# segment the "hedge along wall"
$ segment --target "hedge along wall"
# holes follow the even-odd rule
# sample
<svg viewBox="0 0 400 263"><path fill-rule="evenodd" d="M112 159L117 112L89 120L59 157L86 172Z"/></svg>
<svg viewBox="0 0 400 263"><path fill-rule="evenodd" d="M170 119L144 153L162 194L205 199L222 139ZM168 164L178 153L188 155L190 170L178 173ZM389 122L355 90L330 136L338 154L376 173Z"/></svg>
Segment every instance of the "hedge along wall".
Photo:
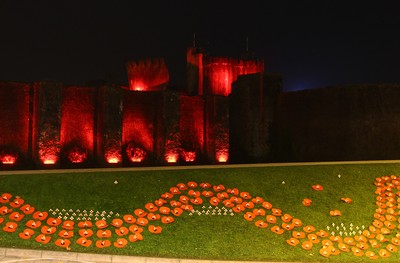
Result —
<svg viewBox="0 0 400 263"><path fill-rule="evenodd" d="M63 87L62 94L61 119L61 132L60 139L62 152L62 156L66 164L72 163L85 163L92 160L94 154L95 126L95 107L96 89L92 87L87 87L70 86L66 87ZM86 158L80 161L81 156L86 154Z"/></svg>
<svg viewBox="0 0 400 263"><path fill-rule="evenodd" d="M5 157L5 155L10 154L17 156L17 159L13 162L22 162L31 157L31 143L33 116L31 111L33 107L31 97L32 88L30 84L9 82L0 82L0 154L1 159L5 158L11 161L12 157ZM3 160L0 160L0 166Z"/></svg>
<svg viewBox="0 0 400 263"><path fill-rule="evenodd" d="M320 89L283 93L279 96L277 108L278 125L276 138L278 147L277 152L279 161L319 161L352 160L395 159L400 159L400 85L357 85L353 86L331 87Z"/></svg>

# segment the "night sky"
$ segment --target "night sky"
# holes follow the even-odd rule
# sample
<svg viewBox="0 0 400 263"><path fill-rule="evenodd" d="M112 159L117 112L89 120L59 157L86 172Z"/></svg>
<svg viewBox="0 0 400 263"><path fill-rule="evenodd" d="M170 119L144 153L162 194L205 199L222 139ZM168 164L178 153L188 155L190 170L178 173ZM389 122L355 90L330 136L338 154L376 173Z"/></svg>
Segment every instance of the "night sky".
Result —
<svg viewBox="0 0 400 263"><path fill-rule="evenodd" d="M174 1L152 1L122 0L114 1L76 0L64 1L0 0L0 81L13 81L30 82L38 80L52 80L70 84L84 84L89 81L105 80L120 84L127 84L125 64L130 61L152 58L164 58L170 72L170 85L178 89L185 87L186 48L192 45L193 34L196 33L196 45L205 48L210 55L237 57L246 49L246 38L248 37L249 48L257 57L265 60L266 71L282 74L284 82L284 91L323 87L332 85L362 83L400 83L400 1L333 1L326 0L314 1L286 1L278 0L240 1L238 5L233 1Z"/></svg>

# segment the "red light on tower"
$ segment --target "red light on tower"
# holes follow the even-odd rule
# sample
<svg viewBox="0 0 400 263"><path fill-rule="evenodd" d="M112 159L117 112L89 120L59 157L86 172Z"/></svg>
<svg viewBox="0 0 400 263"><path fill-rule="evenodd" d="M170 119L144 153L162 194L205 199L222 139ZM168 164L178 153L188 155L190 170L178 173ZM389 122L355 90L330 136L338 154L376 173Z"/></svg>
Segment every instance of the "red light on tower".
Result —
<svg viewBox="0 0 400 263"><path fill-rule="evenodd" d="M143 162L146 156L146 151L139 147L135 147L132 143L127 146L126 151L128 157L130 161L134 163L138 163Z"/></svg>
<svg viewBox="0 0 400 263"><path fill-rule="evenodd" d="M110 151L112 150L108 151L105 155L105 158L107 162L107 163L112 164L116 164L121 162L122 158L121 153L120 155L119 151Z"/></svg>
<svg viewBox="0 0 400 263"><path fill-rule="evenodd" d="M55 164L58 158L57 156L53 155L49 155L41 157L41 160L43 164L50 165Z"/></svg>

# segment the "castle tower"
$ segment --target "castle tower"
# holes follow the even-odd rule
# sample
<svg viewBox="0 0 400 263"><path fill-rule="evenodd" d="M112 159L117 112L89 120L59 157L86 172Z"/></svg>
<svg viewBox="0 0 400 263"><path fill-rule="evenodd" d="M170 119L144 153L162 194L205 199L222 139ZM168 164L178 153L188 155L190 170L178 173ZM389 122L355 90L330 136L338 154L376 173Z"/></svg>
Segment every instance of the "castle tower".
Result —
<svg viewBox="0 0 400 263"><path fill-rule="evenodd" d="M194 47L190 47L187 51L187 93L190 95L203 95L204 90L203 83L203 54L199 48Z"/></svg>
<svg viewBox="0 0 400 263"><path fill-rule="evenodd" d="M164 60L165 59L159 59L151 60L150 59L143 61L144 60L133 62L127 63L127 69L129 85L129 89L135 91L158 91L165 90L169 82L169 72Z"/></svg>

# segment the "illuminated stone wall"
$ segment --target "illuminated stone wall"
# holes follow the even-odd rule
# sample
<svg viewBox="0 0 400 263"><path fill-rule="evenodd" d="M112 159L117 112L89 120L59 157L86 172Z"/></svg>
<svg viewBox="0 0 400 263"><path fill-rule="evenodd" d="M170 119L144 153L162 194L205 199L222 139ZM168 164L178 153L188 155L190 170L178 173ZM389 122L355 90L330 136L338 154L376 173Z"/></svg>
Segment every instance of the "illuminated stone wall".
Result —
<svg viewBox="0 0 400 263"><path fill-rule="evenodd" d="M4 163L24 163L28 157L30 159L31 149L32 117L33 118L31 110L33 102L31 98L33 97L32 88L32 84L9 82L1 82L0 85L0 166Z"/></svg>
<svg viewBox="0 0 400 263"><path fill-rule="evenodd" d="M169 82L169 72L164 60L162 59L156 59L152 60L148 59L149 60L144 60L132 62L127 63L127 69L129 85L129 89L133 91L158 91L165 90Z"/></svg>
<svg viewBox="0 0 400 263"><path fill-rule="evenodd" d="M92 87L69 86L67 87L63 87L62 96L61 119L61 131L60 140L62 151L62 161L66 164L71 162L76 164L85 163L92 161L94 150L95 121L98 121L95 117L95 107L96 89Z"/></svg>

